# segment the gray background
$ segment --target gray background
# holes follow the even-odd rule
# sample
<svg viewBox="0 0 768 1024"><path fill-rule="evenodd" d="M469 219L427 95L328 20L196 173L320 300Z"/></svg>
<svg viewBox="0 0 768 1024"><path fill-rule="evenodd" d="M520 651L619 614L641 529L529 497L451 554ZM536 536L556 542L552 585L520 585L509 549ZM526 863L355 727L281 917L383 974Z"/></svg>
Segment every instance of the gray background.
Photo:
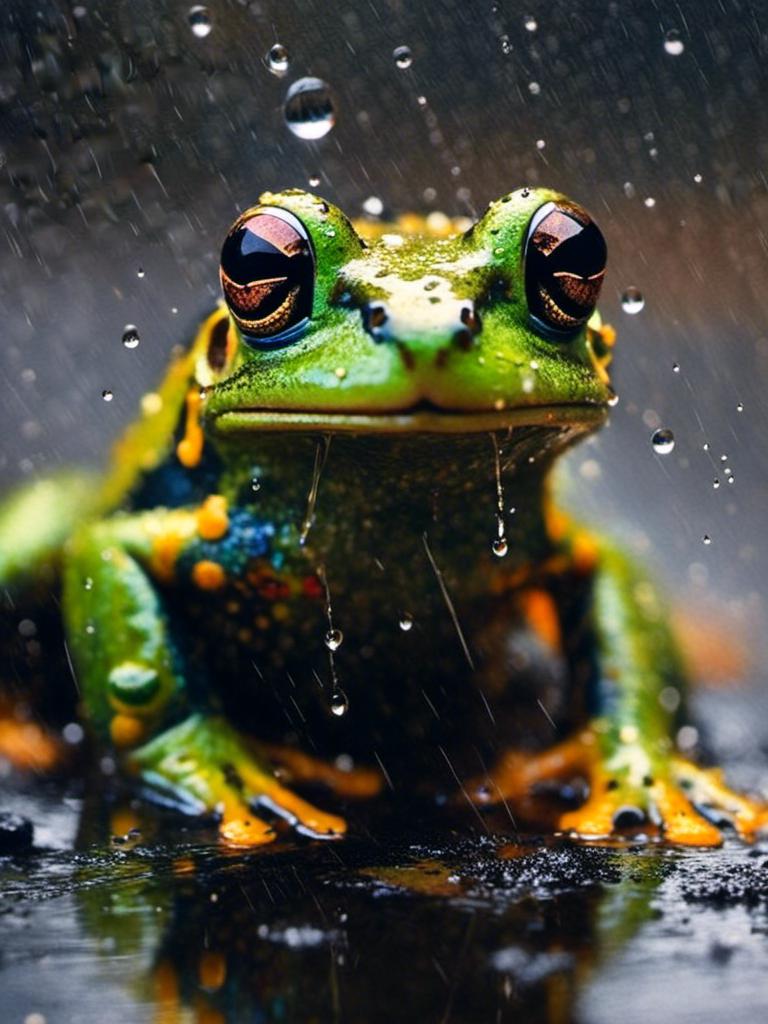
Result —
<svg viewBox="0 0 768 1024"><path fill-rule="evenodd" d="M218 248L229 222L265 188L303 186L317 174L320 192L355 216L368 195L380 196L390 211L442 209L449 213L479 214L488 200L524 183L547 183L589 206L608 238L611 268L601 308L620 333L614 380L622 398L608 430L574 457L574 501L655 563L684 606L716 599L722 621L746 623L757 652L768 563L764 541L768 343L766 320L767 5L736 0L496 3L477 0L339 2L210 0L213 31L201 40L188 28L188 3L157 0L83 3L7 0L0 15L0 416L0 472L7 483L72 461L97 462L165 363L172 344L186 339L215 294ZM282 104L288 85L304 74L321 75L334 89L338 118L335 129L317 144L296 139L283 123ZM290 72L280 80L265 65L265 53L278 40L291 52ZM678 445L666 458L653 453L649 439L655 424L673 428ZM620 295L628 284L641 288L647 307L635 317L621 311ZM131 352L120 344L125 323L137 324L142 344ZM391 51L404 43L413 49L413 67L399 70ZM662 45L668 30L679 30L685 52L671 56ZM726 454L736 482L727 485L720 455ZM526 15L536 19L536 32L525 30Z"/></svg>

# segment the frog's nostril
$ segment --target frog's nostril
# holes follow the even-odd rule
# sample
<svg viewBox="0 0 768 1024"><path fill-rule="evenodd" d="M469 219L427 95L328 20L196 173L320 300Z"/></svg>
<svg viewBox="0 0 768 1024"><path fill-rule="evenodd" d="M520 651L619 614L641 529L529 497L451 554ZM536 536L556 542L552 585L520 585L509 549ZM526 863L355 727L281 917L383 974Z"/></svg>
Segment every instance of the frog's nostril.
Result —
<svg viewBox="0 0 768 1024"><path fill-rule="evenodd" d="M381 301L375 301L364 304L361 309L361 313L365 330L370 334L375 341L379 342L386 340L387 334L386 326L389 319L389 312L385 303Z"/></svg>

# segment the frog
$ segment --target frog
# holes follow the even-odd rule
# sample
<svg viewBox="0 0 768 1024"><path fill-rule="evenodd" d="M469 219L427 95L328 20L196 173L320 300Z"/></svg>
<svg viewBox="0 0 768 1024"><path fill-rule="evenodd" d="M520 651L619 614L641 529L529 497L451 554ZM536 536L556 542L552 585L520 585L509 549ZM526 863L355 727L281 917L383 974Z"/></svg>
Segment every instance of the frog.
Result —
<svg viewBox="0 0 768 1024"><path fill-rule="evenodd" d="M266 193L237 217L223 241L219 270L222 297L188 344L174 350L166 375L116 444L111 464L100 477L69 474L33 482L10 496L0 508L0 588L17 595L35 581L59 588L66 644L84 721L96 742L141 792L195 816L214 817L223 844L255 848L292 835L335 840L345 835L354 800L426 801L461 809L484 826L497 807L515 824L541 790L584 780L580 798L555 813L554 831L585 841L609 839L630 830L675 845L718 846L727 826L749 841L768 823L765 804L729 788L718 769L703 767L677 749L676 736L685 716L686 674L665 601L644 569L618 545L559 508L552 477L560 456L602 427L616 399L609 373L616 338L596 309L608 262L605 238L586 208L553 189L524 186L493 201L473 224L407 214L392 223L357 222L320 196L294 189Z"/></svg>

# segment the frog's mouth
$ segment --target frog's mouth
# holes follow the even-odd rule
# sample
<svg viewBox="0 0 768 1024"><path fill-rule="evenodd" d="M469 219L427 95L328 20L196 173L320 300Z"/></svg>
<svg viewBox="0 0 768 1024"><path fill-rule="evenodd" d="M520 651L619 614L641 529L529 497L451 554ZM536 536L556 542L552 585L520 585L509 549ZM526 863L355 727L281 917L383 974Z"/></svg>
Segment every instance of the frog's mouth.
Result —
<svg viewBox="0 0 768 1024"><path fill-rule="evenodd" d="M215 415L214 426L216 431L223 434L250 432L311 431L375 434L423 433L430 434L461 434L492 431L523 426L577 427L583 430L596 429L607 418L607 405L599 403L590 404L582 403L517 407L504 410L486 410L474 411L445 409L423 401L407 408L385 412L365 411L332 413L319 410L293 411L270 409L238 409L223 411Z"/></svg>

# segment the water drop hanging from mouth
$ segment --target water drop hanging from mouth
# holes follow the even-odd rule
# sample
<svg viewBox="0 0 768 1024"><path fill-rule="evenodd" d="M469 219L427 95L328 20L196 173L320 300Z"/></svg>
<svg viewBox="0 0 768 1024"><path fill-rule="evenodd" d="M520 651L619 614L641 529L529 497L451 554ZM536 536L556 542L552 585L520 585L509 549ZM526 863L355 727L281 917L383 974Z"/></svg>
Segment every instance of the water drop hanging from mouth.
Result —
<svg viewBox="0 0 768 1024"><path fill-rule="evenodd" d="M306 76L292 84L287 92L284 108L285 121L291 132L298 138L309 141L321 139L333 128L336 120L335 109L330 89L327 83L320 79Z"/></svg>
<svg viewBox="0 0 768 1024"><path fill-rule="evenodd" d="M329 651L335 652L340 648L343 642L343 634L341 630L332 628L326 632L324 640L325 644Z"/></svg>
<svg viewBox="0 0 768 1024"><path fill-rule="evenodd" d="M330 709L333 715L337 717L343 717L349 709L349 703L345 693L342 689L337 689L331 694L330 705Z"/></svg>
<svg viewBox="0 0 768 1024"><path fill-rule="evenodd" d="M508 544L505 534L504 507L503 487L502 483L500 450L496 434L490 433L494 454L494 463L496 486L497 508L497 538L493 541L492 550L497 557L504 557L508 552Z"/></svg>

